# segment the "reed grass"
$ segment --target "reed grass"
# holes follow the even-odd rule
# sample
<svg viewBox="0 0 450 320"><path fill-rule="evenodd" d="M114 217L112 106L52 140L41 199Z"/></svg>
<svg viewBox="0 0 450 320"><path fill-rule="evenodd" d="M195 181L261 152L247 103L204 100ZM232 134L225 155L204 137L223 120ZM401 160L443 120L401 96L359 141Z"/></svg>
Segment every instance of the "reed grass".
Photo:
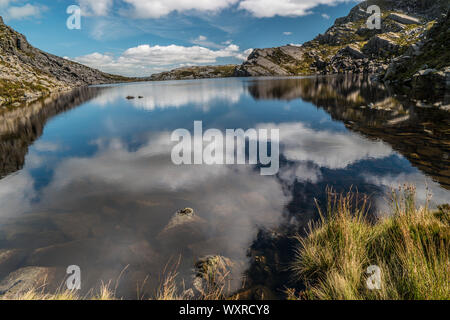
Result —
<svg viewBox="0 0 450 320"><path fill-rule="evenodd" d="M441 206L438 211L429 210L428 201L423 207L418 207L415 200L415 188L411 186L403 186L391 193L391 213L371 223L367 218L367 198L353 193L341 194L330 192L326 214L321 213L320 221L309 225L307 237L296 236L298 243L294 261L291 266L294 280L303 283L307 288L300 295L307 299L324 299L328 300L343 299L359 300L374 299L390 300L395 299L428 299L445 300L450 299L449 256L450 245L449 206ZM367 285L367 279L370 275L365 272L370 265L378 266L381 271L381 288L372 290ZM288 297L292 299L294 296L290 290Z"/></svg>

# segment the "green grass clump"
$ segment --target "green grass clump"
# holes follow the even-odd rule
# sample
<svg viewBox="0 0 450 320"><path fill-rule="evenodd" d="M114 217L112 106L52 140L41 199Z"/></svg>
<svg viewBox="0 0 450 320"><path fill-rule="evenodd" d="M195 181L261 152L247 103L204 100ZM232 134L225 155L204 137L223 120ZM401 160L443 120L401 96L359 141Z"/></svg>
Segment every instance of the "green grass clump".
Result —
<svg viewBox="0 0 450 320"><path fill-rule="evenodd" d="M326 215L321 214L321 221L311 225L307 237L298 237L298 247L292 269L296 279L301 281L307 287L301 296L310 299L450 299L449 255L450 243L449 206L441 206L438 212L434 212L426 206L418 208L415 202L415 188L405 187L392 192L392 214L372 223L366 217L367 199L360 201L353 194L341 195L331 194ZM367 278L366 270L369 265L377 265L381 270L381 288L377 290L369 290L366 284Z"/></svg>

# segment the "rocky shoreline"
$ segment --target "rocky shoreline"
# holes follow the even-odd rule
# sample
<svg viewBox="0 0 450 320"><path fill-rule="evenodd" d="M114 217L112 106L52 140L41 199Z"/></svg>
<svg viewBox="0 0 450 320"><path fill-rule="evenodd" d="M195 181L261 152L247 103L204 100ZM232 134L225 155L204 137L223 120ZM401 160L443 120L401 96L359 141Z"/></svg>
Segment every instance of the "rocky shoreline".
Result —
<svg viewBox="0 0 450 320"><path fill-rule="evenodd" d="M13 107L32 102L51 93L66 92L78 87L99 84L135 81L157 81L233 77L322 75L329 74L371 74L373 79L384 82L400 94L406 94L420 100L419 104L434 105L437 100L447 100L450 83L450 33L449 29L450 3L444 0L432 1L367 0L360 3L352 9L346 17L340 18L324 33L300 46L288 45L279 47L253 50L245 62L240 65L198 66L184 67L142 78L130 78L108 74L44 52L31 46L23 35L6 26L0 16L0 108ZM369 16L366 9L373 4L380 6L382 13L381 30L371 30L367 28L366 22Z"/></svg>
<svg viewBox="0 0 450 320"><path fill-rule="evenodd" d="M374 80L383 81L400 92L415 93L416 98L425 99L423 92L429 97L443 97L449 91L450 81L450 39L449 30L450 2L444 1L364 1L353 8L348 16L339 19L323 34L300 46L289 45L275 48L255 49L244 63L236 69L234 76L285 76L337 74L356 73L372 74ZM371 30L367 28L366 21L370 15L366 11L369 6L374 4L380 6L382 13L381 30Z"/></svg>
<svg viewBox="0 0 450 320"><path fill-rule="evenodd" d="M245 62L240 65L192 67L181 68L153 75L146 80L154 81L230 77L292 76L339 74L370 74L373 80L385 83L397 93L408 95L418 100L418 105L435 106L436 101L447 101L450 83L450 37L449 32L450 3L446 1L389 1L367 0L355 6L346 17L340 18L323 34L319 35L314 39L301 45L288 45L274 48L254 49ZM366 22L370 15L366 10L370 5L379 5L382 11L381 30L371 30L367 28ZM440 103L439 107L446 107L448 103Z"/></svg>

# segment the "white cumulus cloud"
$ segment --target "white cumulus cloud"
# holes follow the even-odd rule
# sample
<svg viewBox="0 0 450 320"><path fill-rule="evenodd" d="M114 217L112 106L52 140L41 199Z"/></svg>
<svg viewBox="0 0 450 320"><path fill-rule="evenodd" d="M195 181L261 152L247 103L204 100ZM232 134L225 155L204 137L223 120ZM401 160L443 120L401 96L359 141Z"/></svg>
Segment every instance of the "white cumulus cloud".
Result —
<svg viewBox="0 0 450 320"><path fill-rule="evenodd" d="M239 9L248 11L254 16L260 18L268 18L276 16L303 16L311 13L311 9L319 5L335 5L339 3L354 1L359 1L357 0L279 0L275 1L271 0L244 0L239 3Z"/></svg>
<svg viewBox="0 0 450 320"><path fill-rule="evenodd" d="M113 0L77 0L82 10L82 14L84 15L105 16L108 14L113 5Z"/></svg>
<svg viewBox="0 0 450 320"><path fill-rule="evenodd" d="M20 20L21 19L33 17L39 17L42 11L42 10L46 8L41 6L35 5L29 3L22 6L9 6L11 1L6 1L2 0L4 1L0 1L0 7L4 13L3 13L6 17L8 19Z"/></svg>
<svg viewBox="0 0 450 320"><path fill-rule="evenodd" d="M131 16L138 18L159 18L167 15L173 12L199 11L216 12L225 9L238 2L238 0L122 0L132 6L131 7Z"/></svg>
<svg viewBox="0 0 450 320"><path fill-rule="evenodd" d="M72 59L78 62L103 71L131 76L148 76L152 73L163 70L167 70L185 65L200 65L216 63L219 58L233 58L241 60L245 60L250 53L252 49L241 51L238 45L232 44L218 50L214 50L199 46L192 46L190 47L175 45L162 46L158 45L153 46L146 44L127 49L119 58L108 54L94 53Z"/></svg>

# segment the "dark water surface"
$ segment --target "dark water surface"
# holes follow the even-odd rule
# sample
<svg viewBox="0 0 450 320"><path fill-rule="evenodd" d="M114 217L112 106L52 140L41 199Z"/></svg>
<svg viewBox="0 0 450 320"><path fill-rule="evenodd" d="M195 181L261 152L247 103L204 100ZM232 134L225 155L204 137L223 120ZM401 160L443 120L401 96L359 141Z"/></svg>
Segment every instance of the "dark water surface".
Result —
<svg viewBox="0 0 450 320"><path fill-rule="evenodd" d="M166 265L180 260L179 272L189 288L192 279L194 262L206 255L217 254L230 258L234 264L233 278L237 287L245 279L247 286L279 287L292 244L282 234L302 226L316 216L314 197L323 204L327 185L344 192L352 188L370 195L375 213L382 213L387 207L385 197L389 188L412 182L417 186L418 199L423 202L428 191L432 193L432 205L450 202L450 118L447 112L416 107L393 96L383 87L357 77L295 78L296 79L227 79L141 83L82 89L49 103L0 114L0 252L13 252L15 256L4 264L0 258L0 279L18 269L30 266L49 267L56 271L52 283L63 283L66 266L79 265L82 272L82 287L84 291L110 280L116 281L122 273L116 294L129 298L137 298L137 283L148 296L154 292ZM227 166L215 165L176 166L172 163L170 133L179 127L192 131L195 120L203 121L203 129L276 128L280 130L281 161L278 176L264 176L252 165ZM169 232L165 228L176 211L186 207L194 208L199 220ZM132 100L125 99L129 95L137 97Z"/></svg>

